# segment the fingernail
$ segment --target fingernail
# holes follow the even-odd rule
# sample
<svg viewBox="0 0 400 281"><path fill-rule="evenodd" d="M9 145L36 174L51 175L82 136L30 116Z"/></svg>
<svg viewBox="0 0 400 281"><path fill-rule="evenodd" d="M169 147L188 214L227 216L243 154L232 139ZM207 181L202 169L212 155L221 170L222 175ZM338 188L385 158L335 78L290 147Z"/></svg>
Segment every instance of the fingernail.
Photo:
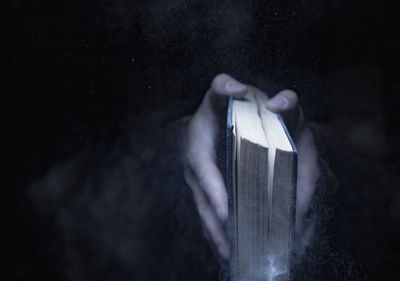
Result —
<svg viewBox="0 0 400 281"><path fill-rule="evenodd" d="M288 107L289 103L289 101L284 97L280 96L276 96L268 101L268 104L271 106L283 109L286 109Z"/></svg>
<svg viewBox="0 0 400 281"><path fill-rule="evenodd" d="M227 247L219 246L218 249L218 251L223 258L228 259L229 257L229 249Z"/></svg>
<svg viewBox="0 0 400 281"><path fill-rule="evenodd" d="M238 82L234 80L230 80L232 81L227 82L225 86L226 90L231 91L241 91L245 89L246 87L245 85Z"/></svg>
<svg viewBox="0 0 400 281"><path fill-rule="evenodd" d="M217 214L219 218L223 221L225 221L226 220L228 216L228 212L227 212L226 208L220 207L218 207L216 211Z"/></svg>

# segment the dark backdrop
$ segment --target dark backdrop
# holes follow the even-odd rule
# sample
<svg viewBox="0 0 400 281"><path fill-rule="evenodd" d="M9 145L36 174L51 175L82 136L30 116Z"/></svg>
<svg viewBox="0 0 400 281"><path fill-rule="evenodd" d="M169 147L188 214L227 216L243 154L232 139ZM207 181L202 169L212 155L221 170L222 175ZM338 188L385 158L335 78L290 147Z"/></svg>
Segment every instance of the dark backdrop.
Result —
<svg viewBox="0 0 400 281"><path fill-rule="evenodd" d="M213 76L220 72L227 72L248 83L253 83L271 92L286 87L298 92L310 120L326 125L319 138L339 183L333 236L336 243L344 245L356 258L367 278L378 280L394 280L397 275L397 264L400 259L399 229L400 195L398 188L399 155L398 110L400 79L398 68L400 60L399 52L400 20L393 1L267 1L254 3L199 1L103 1L4 1L0 9L2 42L0 46L2 77L1 97L3 122L2 137L6 142L2 153L4 177L1 193L0 235L1 280L38 280L49 274L49 262L26 191L33 181L44 176L49 167L96 143L111 141L136 124L135 119L162 113L162 124L152 125L153 129L194 111Z"/></svg>

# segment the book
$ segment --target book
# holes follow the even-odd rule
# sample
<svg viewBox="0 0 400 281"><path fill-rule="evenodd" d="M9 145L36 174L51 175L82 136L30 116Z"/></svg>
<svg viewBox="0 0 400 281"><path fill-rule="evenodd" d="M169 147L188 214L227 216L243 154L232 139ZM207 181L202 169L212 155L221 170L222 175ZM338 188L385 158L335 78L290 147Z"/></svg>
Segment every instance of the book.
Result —
<svg viewBox="0 0 400 281"><path fill-rule="evenodd" d="M297 162L297 153L296 148L280 115L268 111L265 106L268 99L264 96L247 94L245 98L240 100L231 98L228 109L227 142L227 177L229 212L228 231L230 242L231 258L230 263L231 281L243 281L247 280L266 281L285 281L290 280L290 263L295 215Z"/></svg>

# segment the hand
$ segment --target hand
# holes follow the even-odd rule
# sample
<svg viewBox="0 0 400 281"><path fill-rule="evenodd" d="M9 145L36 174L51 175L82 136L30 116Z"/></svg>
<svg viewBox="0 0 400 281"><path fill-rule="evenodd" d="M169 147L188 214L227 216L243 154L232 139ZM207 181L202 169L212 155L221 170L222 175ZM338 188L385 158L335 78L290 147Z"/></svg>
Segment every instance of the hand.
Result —
<svg viewBox="0 0 400 281"><path fill-rule="evenodd" d="M240 98L251 92L258 95L266 94L254 87L243 84L226 74L219 74L213 80L210 88L205 95L204 99L189 123L186 132L186 145L184 158L185 166L185 179L192 191L197 209L204 225L205 233L217 249L222 258L229 259L229 245L225 231L225 225L228 215L227 193L222 175L216 164L216 140L218 133L218 118L221 112L226 112L226 108L222 107L225 98L230 96ZM298 171L297 194L296 228L301 230L303 218L310 205L310 200L315 188L315 183L318 176L317 153L311 131L303 125L296 143L298 151ZM270 110L277 113L284 113L292 111L297 106L298 98L294 91L284 90L269 100L265 106Z"/></svg>

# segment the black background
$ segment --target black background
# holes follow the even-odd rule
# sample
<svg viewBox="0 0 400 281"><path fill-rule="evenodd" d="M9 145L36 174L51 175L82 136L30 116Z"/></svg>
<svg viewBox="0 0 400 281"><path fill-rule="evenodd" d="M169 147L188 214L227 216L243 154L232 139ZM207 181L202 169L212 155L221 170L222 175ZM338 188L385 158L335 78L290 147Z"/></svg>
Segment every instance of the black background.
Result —
<svg viewBox="0 0 400 281"><path fill-rule="evenodd" d="M0 253L0 279L5 280L43 280L52 275L44 249L45 245L40 237L26 190L33 181L44 176L48 168L81 150L97 143L112 140L130 127L132 117L154 115L160 108L166 112L164 120L168 122L194 111L213 76L220 72L227 72L244 81L258 83L261 72L268 81L275 81L272 90L287 87L297 90L311 120L322 122L332 122L346 110L358 108L358 112L349 112L347 120L357 120L360 114L369 114L369 103L379 101L381 106L372 118L380 118L382 127L378 132L385 137L381 147L382 153L367 155L358 152L337 140L325 139L326 153L339 180L338 212L334 218L337 232L333 234L338 243L343 243L356 256L367 279L378 280L395 280L400 259L399 226L400 209L398 185L399 157L398 109L400 82L398 67L400 60L400 18L394 4L389 1L356 1L312 3L299 7L297 1L288 1L287 7L277 1L264 4L253 3L249 9L254 20L249 32L238 39L249 39L245 43L232 40L225 44L218 27L219 19L204 28L205 17L215 4L208 2L196 2L177 16L177 20L146 19L146 11L152 8L151 1L145 4L134 1L4 1L0 10L2 42L0 47L2 78L1 96L2 110L2 139L6 141L2 152L4 179L1 190ZM380 76L379 93L350 91L347 96L323 92L335 79L335 71L351 67L351 74L361 73L360 83L370 83L368 76L363 80L361 69L375 69ZM153 1L164 10L171 4ZM195 22L194 26L186 27L191 18Z"/></svg>

